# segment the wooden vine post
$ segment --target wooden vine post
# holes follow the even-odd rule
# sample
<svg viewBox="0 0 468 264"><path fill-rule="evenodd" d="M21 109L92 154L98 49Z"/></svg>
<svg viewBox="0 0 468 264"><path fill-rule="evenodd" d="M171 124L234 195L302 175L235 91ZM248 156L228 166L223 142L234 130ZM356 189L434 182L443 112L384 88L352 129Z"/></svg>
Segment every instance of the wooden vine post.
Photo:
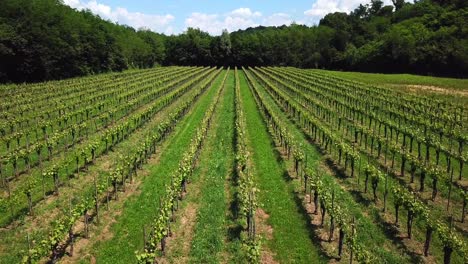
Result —
<svg viewBox="0 0 468 264"><path fill-rule="evenodd" d="M352 220L351 227L351 239L354 239L355 233L355 218L354 215ZM353 257L354 253L352 247L350 251L350 256L349 263L352 264L353 262Z"/></svg>
<svg viewBox="0 0 468 264"><path fill-rule="evenodd" d="M98 191L98 187L97 182L95 174L93 177L94 183L94 199L96 215L96 222L99 223L99 202Z"/></svg>

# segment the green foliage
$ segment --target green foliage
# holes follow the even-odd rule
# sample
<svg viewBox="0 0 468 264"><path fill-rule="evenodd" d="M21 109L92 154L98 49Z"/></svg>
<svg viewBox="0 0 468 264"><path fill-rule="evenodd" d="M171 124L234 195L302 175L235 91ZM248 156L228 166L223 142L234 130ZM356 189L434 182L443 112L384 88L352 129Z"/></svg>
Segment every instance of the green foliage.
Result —
<svg viewBox="0 0 468 264"><path fill-rule="evenodd" d="M145 31L135 31L132 27L120 26L104 20L86 10L78 12L56 0L33 1L23 0L4 0L0 12L0 55L2 59L0 65L0 81L35 81L51 79L58 79L110 71L119 71L132 67L151 67L162 62L164 55L163 41L159 34Z"/></svg>
<svg viewBox="0 0 468 264"><path fill-rule="evenodd" d="M231 33L224 31L221 36L212 36L198 29L188 28L183 34L167 36L144 30L139 30L105 21L87 11L76 11L56 0L33 1L23 0L3 0L0 13L0 80L17 82L67 78L76 76L134 68L152 67L156 65L200 65L288 66L376 72L405 72L457 76L466 76L468 69L467 47L468 24L466 1L420 1L406 4L404 0L393 0L393 6L384 6L383 1L373 0L366 4L362 4L349 14L336 12L326 15L316 27L293 24L289 26L251 28Z"/></svg>
<svg viewBox="0 0 468 264"><path fill-rule="evenodd" d="M192 139L190 144L185 152L177 170L171 175L171 184L165 187L165 195L160 201L160 205L157 211L157 215L153 220L151 226L151 232L147 244L145 245L144 252L135 251L135 255L139 263L152 263L152 261L157 256L159 251L158 247L160 243L163 243L164 239L169 236L171 219L173 215L176 201L180 199L185 189L185 185L194 171L199 152L206 138L207 132L211 123L216 105L219 99L222 89L219 89L214 97L218 98L209 107L204 118L198 128L196 133ZM222 88L227 76L227 72L224 76L221 86ZM210 79L201 87L210 85ZM216 77L216 75L212 75L211 80ZM180 108L180 113L183 113L182 108ZM219 73L221 69L216 72Z"/></svg>

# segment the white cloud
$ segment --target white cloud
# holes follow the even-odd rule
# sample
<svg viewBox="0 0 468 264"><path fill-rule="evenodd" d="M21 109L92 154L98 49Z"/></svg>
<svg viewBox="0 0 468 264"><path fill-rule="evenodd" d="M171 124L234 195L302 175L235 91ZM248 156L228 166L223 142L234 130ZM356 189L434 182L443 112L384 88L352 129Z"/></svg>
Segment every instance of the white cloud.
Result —
<svg viewBox="0 0 468 264"><path fill-rule="evenodd" d="M185 21L185 26L187 27L198 28L209 33L213 35L220 35L223 29L227 29L230 32L235 31L239 29L245 29L249 27L254 27L260 25L259 21L262 15L259 11L253 11L248 8L240 8L224 14L208 14L196 12L191 14Z"/></svg>
<svg viewBox="0 0 468 264"><path fill-rule="evenodd" d="M336 12L350 12L360 4L364 1L360 0L331 0L333 1L325 0L318 0L313 4L311 9L304 12L305 15L314 18L319 19L325 16L326 14Z"/></svg>
<svg viewBox="0 0 468 264"><path fill-rule="evenodd" d="M149 29L156 32L160 32L168 34L173 34L173 28L170 24L174 21L175 17L169 14L163 15L146 14L138 12L130 12L125 8L118 7L114 9L104 4L99 3L95 0L88 1L86 2L78 0L64 0L65 4L73 8L80 10L89 9L93 13L98 15L105 19L107 19L120 24L124 24L138 29L141 28Z"/></svg>
<svg viewBox="0 0 468 264"><path fill-rule="evenodd" d="M73 8L78 8L82 5L80 5L80 1L78 0L63 0L64 4L65 4Z"/></svg>
<svg viewBox="0 0 468 264"><path fill-rule="evenodd" d="M290 18L292 17L288 14L282 13L276 13L264 19L262 25L269 26L276 26L289 25L294 21Z"/></svg>
<svg viewBox="0 0 468 264"><path fill-rule="evenodd" d="M273 26L290 25L295 19L298 24L304 24L308 25L317 24L326 14L336 12L351 12L360 4L369 4L371 0L315 0L310 9L305 11L303 16L297 17L284 12L275 13L270 15L265 15L260 12L244 7L239 8L226 13L216 13L212 14L196 12L190 14L185 20L185 27L198 28L213 35L220 35L223 29L227 29L230 32L251 27L255 27L260 25L269 26ZM158 32L168 34L180 33L179 25L174 25L175 21L175 17L171 14L161 15L148 14L137 12L130 12L126 9L121 7L113 8L109 6L98 2L100 0L62 0L68 5L79 10L88 9L92 12L104 18L120 24L125 24L137 28L146 28ZM385 5L392 5L392 0L383 0Z"/></svg>
<svg viewBox="0 0 468 264"><path fill-rule="evenodd" d="M195 12L190 15L185 21L185 25L188 27L196 28L200 28L202 30L207 31L211 33L217 31L217 28L221 27L221 21L219 21L218 16L219 15L213 14L207 14Z"/></svg>
<svg viewBox="0 0 468 264"><path fill-rule="evenodd" d="M235 16L239 16L247 18L254 17L261 17L262 15L260 12L256 11L257 12L253 12L249 9L251 8L238 8L240 9L233 10L231 13L231 15Z"/></svg>
<svg viewBox="0 0 468 264"><path fill-rule="evenodd" d="M358 4L370 4L370 0L318 0L312 4L312 8L303 13L309 18L309 22L316 23L328 13L339 12L344 12L348 13L352 11L360 5ZM392 0L383 0L384 5L392 5Z"/></svg>

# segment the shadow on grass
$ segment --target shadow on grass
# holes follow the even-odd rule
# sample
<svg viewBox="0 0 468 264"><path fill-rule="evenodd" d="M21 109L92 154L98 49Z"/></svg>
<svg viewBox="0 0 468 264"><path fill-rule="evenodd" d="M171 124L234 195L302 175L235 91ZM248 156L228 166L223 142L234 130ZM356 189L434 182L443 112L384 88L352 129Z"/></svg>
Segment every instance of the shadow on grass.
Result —
<svg viewBox="0 0 468 264"><path fill-rule="evenodd" d="M383 219L381 214L375 211L372 215L376 223L378 223L377 226L382 230L386 237L388 239L392 241L396 244L397 244L407 253L411 260L411 263L424 263L424 261L421 255L417 253L412 251L404 242L402 237L397 237L400 232L396 226L392 223L388 222Z"/></svg>
<svg viewBox="0 0 468 264"><path fill-rule="evenodd" d="M372 220L376 225L383 233L387 239L391 241L404 251L410 258L412 263L422 263L423 261L422 256L419 254L414 252L404 243L402 238L397 236L400 232L395 226L394 224L385 221L382 217L380 213L374 212L372 216ZM343 168L337 164L331 159L328 156L325 160L325 164L331 169L334 175L338 178L342 180L349 179L349 178ZM355 202L359 203L366 207L371 207L374 203L374 201L364 196L360 190L351 189L346 191L351 194ZM322 156L326 156L329 154L317 143L316 143L312 137L302 129L298 129L302 134L310 145ZM299 126L295 120L291 120L297 127Z"/></svg>
<svg viewBox="0 0 468 264"><path fill-rule="evenodd" d="M339 259L327 253L325 249L320 242L323 241L316 233L318 231L319 227L312 224L313 220L312 216L303 205L303 199L301 196L301 192L297 192L294 190L290 192L293 197L296 206L296 210L300 215L302 219L306 224L306 228L309 232L308 231L308 236L314 246L320 249L319 255L325 259ZM275 150L273 152L275 156L277 161L281 166L283 170L282 177L290 188L293 180L293 176L288 173L286 161L287 157L286 153L281 153L282 147L277 145L273 139L271 130L267 129L270 135L269 139L271 147ZM265 121L263 113L260 111L262 115L262 121L268 129L268 126Z"/></svg>

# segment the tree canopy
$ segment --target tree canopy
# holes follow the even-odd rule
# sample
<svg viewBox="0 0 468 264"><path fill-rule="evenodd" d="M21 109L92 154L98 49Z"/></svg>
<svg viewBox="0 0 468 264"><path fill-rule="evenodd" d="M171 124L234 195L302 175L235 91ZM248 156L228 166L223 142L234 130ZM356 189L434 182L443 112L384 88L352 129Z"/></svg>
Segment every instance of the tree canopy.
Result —
<svg viewBox="0 0 468 264"><path fill-rule="evenodd" d="M393 0L393 6L385 6L381 0L373 0L367 4L359 6L349 14L337 12L326 15L316 26L293 25L276 27L257 27L230 33L224 30L221 36L212 36L198 29L188 28L183 34L168 36L142 29L138 30L106 21L86 10L78 11L66 6L59 0L2 0L0 4L0 82L40 81L135 68L144 68L159 65L218 65L268 66L272 65L390 73L399 72L464 77L468 76L468 2L463 0L424 0L407 3L403 0Z"/></svg>

